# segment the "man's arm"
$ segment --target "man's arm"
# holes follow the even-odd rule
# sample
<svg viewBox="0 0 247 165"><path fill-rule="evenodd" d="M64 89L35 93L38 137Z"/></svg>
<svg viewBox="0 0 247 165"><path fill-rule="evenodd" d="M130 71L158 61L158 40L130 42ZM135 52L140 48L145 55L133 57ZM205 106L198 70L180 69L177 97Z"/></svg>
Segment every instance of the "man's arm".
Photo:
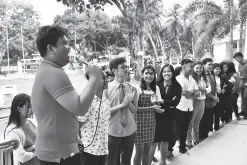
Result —
<svg viewBox="0 0 247 165"><path fill-rule="evenodd" d="M67 110L75 115L80 116L84 116L88 110L94 98L100 77L100 75L102 72L100 68L94 65L88 67L89 80L86 86L81 94L79 96L78 94L72 86L70 81L67 75L62 71L51 81L44 83L47 90L56 100L57 102Z"/></svg>

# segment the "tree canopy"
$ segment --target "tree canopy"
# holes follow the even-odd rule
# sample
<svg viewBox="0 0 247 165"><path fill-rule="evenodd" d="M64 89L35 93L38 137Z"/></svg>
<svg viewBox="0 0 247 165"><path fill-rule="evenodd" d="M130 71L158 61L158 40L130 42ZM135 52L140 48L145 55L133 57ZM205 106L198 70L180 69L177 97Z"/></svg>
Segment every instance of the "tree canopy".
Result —
<svg viewBox="0 0 247 165"><path fill-rule="evenodd" d="M38 29L40 26L40 21L39 14L35 11L33 6L30 4L17 1L11 1L9 2L4 0L0 0L0 13L1 11L0 20L0 60L3 56L3 58L8 58L4 55L6 55L7 49L7 31L8 29L9 48L9 52L10 58L22 58L22 43L21 28L22 30L24 50L25 55L30 55L34 52L36 51L35 41L35 37Z"/></svg>

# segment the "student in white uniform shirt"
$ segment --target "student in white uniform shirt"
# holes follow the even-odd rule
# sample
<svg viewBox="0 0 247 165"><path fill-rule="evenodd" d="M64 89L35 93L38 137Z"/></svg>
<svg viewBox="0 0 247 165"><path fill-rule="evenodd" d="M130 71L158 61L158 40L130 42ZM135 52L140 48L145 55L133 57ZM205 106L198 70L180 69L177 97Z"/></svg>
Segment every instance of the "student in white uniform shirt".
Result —
<svg viewBox="0 0 247 165"><path fill-rule="evenodd" d="M180 143L179 150L182 154L187 152L186 143L187 133L192 116L193 112L193 99L197 98L200 94L198 86L196 82L191 75L193 70L193 61L192 61L188 59L184 59L183 61L182 59L182 67L181 74L176 77L177 81L178 81L182 88L182 96L180 102L176 108L177 108L177 130L178 136ZM175 142L169 144L169 151L172 152Z"/></svg>
<svg viewBox="0 0 247 165"><path fill-rule="evenodd" d="M206 97L205 94L211 92L211 86L205 74L203 67L203 63L199 61L199 62L194 63L193 76L193 77L197 83L198 87L200 91L200 96L197 98L193 100L193 115L190 124L187 136L188 148L192 148L193 146L193 141L195 146L197 144L200 142L199 137L199 125L203 115L205 107L205 101Z"/></svg>

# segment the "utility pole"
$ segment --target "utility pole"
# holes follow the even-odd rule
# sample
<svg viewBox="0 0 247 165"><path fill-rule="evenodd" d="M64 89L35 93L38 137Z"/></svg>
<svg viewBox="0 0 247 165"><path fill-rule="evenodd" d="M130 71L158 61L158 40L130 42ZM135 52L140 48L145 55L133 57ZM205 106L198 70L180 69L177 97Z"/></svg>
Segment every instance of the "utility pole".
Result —
<svg viewBox="0 0 247 165"><path fill-rule="evenodd" d="M26 69L24 68L26 67L25 64L25 58L24 49L24 45L23 32L22 25L21 28L21 34L22 48L23 61L24 69L23 68L24 74Z"/></svg>
<svg viewBox="0 0 247 165"><path fill-rule="evenodd" d="M9 59L10 61L9 56L9 46L8 33L8 25L6 25L6 29L7 43L7 51L8 65L8 75L10 70L9 67L10 67L9 64Z"/></svg>

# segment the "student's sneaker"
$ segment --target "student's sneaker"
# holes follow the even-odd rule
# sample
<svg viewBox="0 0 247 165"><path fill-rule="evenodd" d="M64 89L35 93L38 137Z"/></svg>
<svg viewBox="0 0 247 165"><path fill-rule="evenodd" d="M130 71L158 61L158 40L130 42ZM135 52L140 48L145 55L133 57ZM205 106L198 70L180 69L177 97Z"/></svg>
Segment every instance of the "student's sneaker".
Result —
<svg viewBox="0 0 247 165"><path fill-rule="evenodd" d="M170 151L168 151L167 159L168 158L173 158L174 156L174 154Z"/></svg>
<svg viewBox="0 0 247 165"><path fill-rule="evenodd" d="M194 147L192 144L190 144L186 146L188 147L186 148L190 149Z"/></svg>
<svg viewBox="0 0 247 165"><path fill-rule="evenodd" d="M187 152L189 150L185 148L181 148L180 147L179 152L183 154Z"/></svg>
<svg viewBox="0 0 247 165"><path fill-rule="evenodd" d="M158 157L157 159L154 155L152 161L155 162L159 162Z"/></svg>

